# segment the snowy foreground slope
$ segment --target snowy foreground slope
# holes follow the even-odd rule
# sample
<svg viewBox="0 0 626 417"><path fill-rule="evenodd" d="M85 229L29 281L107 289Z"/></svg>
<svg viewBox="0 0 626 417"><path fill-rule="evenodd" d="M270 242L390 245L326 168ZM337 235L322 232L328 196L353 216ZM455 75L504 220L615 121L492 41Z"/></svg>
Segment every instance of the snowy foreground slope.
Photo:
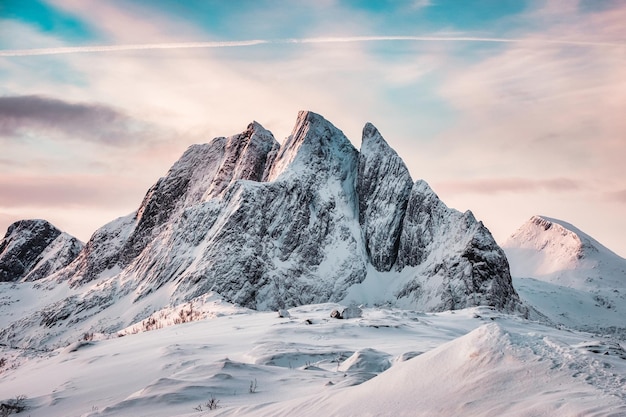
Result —
<svg viewBox="0 0 626 417"><path fill-rule="evenodd" d="M99 228L69 265L37 281L33 287L41 292L33 304L10 299L0 307L0 314L9 317L0 328L0 343L23 348L52 349L76 341L86 332L110 334L132 325L145 326L164 310L192 309L191 305L202 305L207 294L216 293L231 303L258 310L269 310L325 302L341 302L348 304L387 305L429 311L442 311L484 305L508 312L527 313L513 287L506 257L485 226L468 211L463 213L447 207L423 180L413 181L403 161L369 122L363 129L362 145L359 152L338 128L316 113L300 112L291 135L280 145L263 126L253 121L241 134L213 139L210 143L191 146L169 171L149 189L137 211Z"/></svg>
<svg viewBox="0 0 626 417"><path fill-rule="evenodd" d="M588 334L561 330L482 307L442 313L421 313L410 310L366 308L361 318L342 320L328 318L330 310L340 307L331 303L289 309L290 317L280 319L276 313L214 308L214 318L113 339L79 342L53 352L3 350L2 355L13 368L0 372L0 401L26 395L27 415L36 416L321 416L622 416L626 415L626 352L620 343ZM206 408L213 399L218 409Z"/></svg>
<svg viewBox="0 0 626 417"><path fill-rule="evenodd" d="M542 216L534 216L510 237L503 245L510 263L515 287L523 300L549 318L553 323L576 329L608 334L614 334L626 339L626 261L587 234L567 222Z"/></svg>

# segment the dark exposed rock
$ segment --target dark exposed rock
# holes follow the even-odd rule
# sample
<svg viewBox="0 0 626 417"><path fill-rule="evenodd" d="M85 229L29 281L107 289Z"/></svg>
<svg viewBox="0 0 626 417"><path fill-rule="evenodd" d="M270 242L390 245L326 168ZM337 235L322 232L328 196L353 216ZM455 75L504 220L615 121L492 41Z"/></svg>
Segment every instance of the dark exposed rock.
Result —
<svg viewBox="0 0 626 417"><path fill-rule="evenodd" d="M277 144L272 135L257 123L253 121L243 133L228 138L222 137L215 138L210 144L192 145L172 167L166 176L158 180L146 194L137 212L133 215L115 220L97 231L87 244L78 261L64 274L64 278L71 279L73 284L83 284L97 278L102 272L116 268L123 269L133 262L155 239L183 217L186 210L193 207L218 195L231 184L239 180L259 180L264 172L267 155Z"/></svg>
<svg viewBox="0 0 626 417"><path fill-rule="evenodd" d="M402 225L412 185L412 180L409 172L401 158L388 145L374 126L368 122L363 130L363 139L359 159L357 183L356 187L359 204L359 221L363 230L366 248L369 259L373 266L380 271L389 271L393 266L396 260Z"/></svg>
<svg viewBox="0 0 626 417"><path fill-rule="evenodd" d="M81 242L58 229L45 220L21 220L10 225L5 236L0 242L0 282L31 281L37 280L47 276L66 266L76 257L83 246Z"/></svg>
<svg viewBox="0 0 626 417"><path fill-rule="evenodd" d="M508 262L502 249L498 246L488 230L482 223L476 220L470 211L462 213L447 207L424 181L417 181L412 189L404 221L398 254L397 269L419 266L425 271L410 282L398 293L399 297L408 296L413 293L423 297L441 300L431 306L433 310L459 309L477 305L488 305L503 310L523 309L512 284ZM429 280L442 283L434 288Z"/></svg>
<svg viewBox="0 0 626 417"><path fill-rule="evenodd" d="M356 306L351 306L344 308L341 313L342 318L347 319L355 318L359 318L362 317L362 309Z"/></svg>

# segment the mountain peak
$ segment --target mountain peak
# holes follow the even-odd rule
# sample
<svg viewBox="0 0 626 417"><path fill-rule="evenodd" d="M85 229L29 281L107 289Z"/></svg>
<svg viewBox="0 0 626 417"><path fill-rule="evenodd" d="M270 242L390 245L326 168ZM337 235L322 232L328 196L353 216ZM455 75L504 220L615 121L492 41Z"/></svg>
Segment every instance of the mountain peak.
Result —
<svg viewBox="0 0 626 417"><path fill-rule="evenodd" d="M591 256L595 253L610 251L597 241L571 224L561 220L541 215L534 215L511 236L507 241L504 246L508 248L516 248L534 250L540 250L551 254L551 256L569 264L586 257Z"/></svg>
<svg viewBox="0 0 626 417"><path fill-rule="evenodd" d="M359 203L359 220L364 232L364 236L367 253L374 267L381 271L389 271L396 261L402 225L412 185L412 178L405 164L393 149L389 146L380 133L371 123L367 123L363 129L362 144L358 162L357 192Z"/></svg>
<svg viewBox="0 0 626 417"><path fill-rule="evenodd" d="M264 180L272 181L283 175L290 173L308 171L317 174L332 172L342 177L348 166L354 164L357 156L357 151L341 130L336 127L322 116L311 111L300 111L291 134L277 152L276 156L265 176Z"/></svg>
<svg viewBox="0 0 626 417"><path fill-rule="evenodd" d="M626 262L622 258L581 230L567 222L545 216L534 215L514 233L508 239L503 246L511 262L511 269L514 276L527 277L548 277L552 280L576 287L592 281L592 276L601 275L601 269L606 265Z"/></svg>
<svg viewBox="0 0 626 417"><path fill-rule="evenodd" d="M0 282L10 282L24 280L29 281L36 280L53 273L71 262L83 247L82 243L75 238L61 231L46 220L39 219L19 220L10 225L5 236L0 242Z"/></svg>
<svg viewBox="0 0 626 417"><path fill-rule="evenodd" d="M389 303L432 311L488 305L501 310L524 312L511 282L506 258L484 226L471 217L448 208L423 181L413 182L405 164L370 122L364 126L362 152L358 152L341 130L315 112L301 111L291 134L281 147L258 122L249 123L244 131L229 137L219 137L207 144L190 147L168 172L149 189L137 212L114 221L97 230L73 263L54 275L55 281L67 280L78 295L58 300L28 322L44 343L49 327L61 322L74 329L117 328L142 321L162 302L172 306L215 292L229 301L254 309L274 309L321 302ZM110 303L123 299L139 313L135 316L108 315ZM10 337L16 339L30 337L23 332Z"/></svg>

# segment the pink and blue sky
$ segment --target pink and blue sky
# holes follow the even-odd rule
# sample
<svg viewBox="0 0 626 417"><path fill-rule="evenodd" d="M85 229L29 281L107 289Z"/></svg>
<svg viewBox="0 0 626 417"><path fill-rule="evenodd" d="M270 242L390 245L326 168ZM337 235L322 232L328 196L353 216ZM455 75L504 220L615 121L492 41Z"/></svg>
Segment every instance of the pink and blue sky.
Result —
<svg viewBox="0 0 626 417"><path fill-rule="evenodd" d="M371 121L406 162L415 180L423 177L449 206L474 212L501 243L534 213L570 221L621 255L626 256L626 1L620 0L427 0L387 1L323 0L315 1L3 0L0 4L0 236L12 221L24 218L43 218L85 241L103 223L136 210L149 186L159 178L189 145L240 132L254 119L273 131L279 142L290 133L299 109L318 111L343 131L359 148L362 125Z"/></svg>

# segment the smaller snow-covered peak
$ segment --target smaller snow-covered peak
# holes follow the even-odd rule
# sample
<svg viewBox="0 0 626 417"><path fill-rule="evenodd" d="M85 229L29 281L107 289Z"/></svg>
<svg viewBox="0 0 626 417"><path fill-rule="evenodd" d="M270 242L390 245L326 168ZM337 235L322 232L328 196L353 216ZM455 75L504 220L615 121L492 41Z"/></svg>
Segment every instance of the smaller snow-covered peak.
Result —
<svg viewBox="0 0 626 417"><path fill-rule="evenodd" d="M67 265L75 258L82 247L82 243L76 239L62 232L46 220L38 219L21 220L10 225L5 236L0 242L0 282L17 281L24 279L33 280L39 279Z"/></svg>
<svg viewBox="0 0 626 417"><path fill-rule="evenodd" d="M55 227L47 221L42 219L26 219L24 220L20 220L15 222L8 227L5 237L5 239L25 231L36 233L42 230L47 229L51 231L51 233L60 234L61 232Z"/></svg>
<svg viewBox="0 0 626 417"><path fill-rule="evenodd" d="M537 251L541 251L552 258L557 264L553 265L554 268L573 268L580 259L592 256L598 252L611 252L594 239L569 223L556 219L544 216L534 215L512 235L503 246L508 249L521 249ZM543 272L548 273L553 271L545 270Z"/></svg>
<svg viewBox="0 0 626 417"><path fill-rule="evenodd" d="M377 128L372 124L368 122L363 128L362 137L361 154L369 158L377 158L382 159L386 157L391 157L399 163L408 174L408 172L403 162L394 149L390 147Z"/></svg>
<svg viewBox="0 0 626 417"><path fill-rule="evenodd" d="M607 248L595 239L570 223L557 219L544 216L534 215L530 220L532 223L547 230L554 227L556 231L563 236L570 236L580 244L580 253L582 257L588 256L592 256L593 253L609 253L614 254L611 250Z"/></svg>
<svg viewBox="0 0 626 417"><path fill-rule="evenodd" d="M577 234L552 219L541 216L533 216L514 233L503 245L510 261L513 276L545 276L559 271L576 269L580 259L584 256L582 241Z"/></svg>
<svg viewBox="0 0 626 417"><path fill-rule="evenodd" d="M544 277L550 281L576 288L586 287L597 277L603 277L605 282L613 281L607 278L615 274L609 270L619 269L626 264L626 260L620 257L593 238L569 223L549 217L536 215L532 217L513 234L503 245L511 265L512 275L520 277Z"/></svg>

